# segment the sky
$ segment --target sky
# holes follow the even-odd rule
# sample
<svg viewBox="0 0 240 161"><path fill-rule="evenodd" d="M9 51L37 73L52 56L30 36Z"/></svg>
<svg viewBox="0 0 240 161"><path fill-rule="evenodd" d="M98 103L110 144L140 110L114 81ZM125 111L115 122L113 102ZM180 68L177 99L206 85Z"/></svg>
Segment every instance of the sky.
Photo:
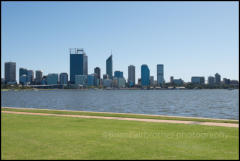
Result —
<svg viewBox="0 0 240 161"><path fill-rule="evenodd" d="M18 81L19 68L22 67L33 70L42 70L44 75L52 73L70 72L70 61L69 48L83 48L88 56L88 74L93 73L95 67L101 67L101 76L106 73L106 59L110 56L112 50L113 60L113 72L117 70L123 71L124 76L127 80L128 74L128 66L133 64L136 68L136 80L141 77L141 64L147 64L150 70L150 74L156 81L157 75L157 64L164 64L164 78L167 83L172 75L176 79L180 78L187 82L191 81L191 76L204 76L206 81L208 76L214 76L215 73L219 73L222 78L227 78L239 80L239 2L1 2L1 38L2 42L1 55L1 77L4 78L4 63L10 61L16 62L17 80Z"/></svg>

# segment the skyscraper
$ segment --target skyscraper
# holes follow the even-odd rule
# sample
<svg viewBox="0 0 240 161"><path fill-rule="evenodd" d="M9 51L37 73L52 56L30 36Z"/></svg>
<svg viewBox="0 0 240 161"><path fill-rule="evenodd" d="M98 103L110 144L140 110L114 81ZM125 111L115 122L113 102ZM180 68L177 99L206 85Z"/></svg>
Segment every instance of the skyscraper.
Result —
<svg viewBox="0 0 240 161"><path fill-rule="evenodd" d="M28 73L28 70L26 68L19 68L19 82L21 84L25 83L27 80L25 81L25 77L24 78L21 78L21 76L25 75L26 77ZM25 81L25 82L22 82L21 80Z"/></svg>
<svg viewBox="0 0 240 161"><path fill-rule="evenodd" d="M135 84L135 66L134 65L130 65L129 67L128 65L128 83L130 87L134 86Z"/></svg>
<svg viewBox="0 0 240 161"><path fill-rule="evenodd" d="M27 83L28 81L31 85L33 82L34 78L34 74L33 70L28 70L27 77Z"/></svg>
<svg viewBox="0 0 240 161"><path fill-rule="evenodd" d="M94 68L94 72L97 76L97 77L100 81L101 75L101 71L99 67L95 67L97 68Z"/></svg>
<svg viewBox="0 0 240 161"><path fill-rule="evenodd" d="M36 85L37 84L41 84L42 78L42 74L43 74L41 70L37 70L35 73L35 77L36 75L35 80Z"/></svg>
<svg viewBox="0 0 240 161"><path fill-rule="evenodd" d="M112 79L113 75L113 68L112 59L112 55L110 55L110 56L106 61L106 74L108 74L110 79Z"/></svg>
<svg viewBox="0 0 240 161"><path fill-rule="evenodd" d="M60 84L68 84L68 74L66 73L60 73Z"/></svg>
<svg viewBox="0 0 240 161"><path fill-rule="evenodd" d="M221 80L221 78L220 74L216 73L215 76L215 82L216 84L220 84Z"/></svg>
<svg viewBox="0 0 240 161"><path fill-rule="evenodd" d="M164 81L164 68L163 64L158 64L157 67L157 81L158 85L162 85Z"/></svg>
<svg viewBox="0 0 240 161"><path fill-rule="evenodd" d="M88 59L86 54L83 49L75 48L71 49L70 50L70 80L71 84L74 84L75 82L75 75L88 75Z"/></svg>
<svg viewBox="0 0 240 161"><path fill-rule="evenodd" d="M16 83L16 63L14 62L5 62L5 82L8 83Z"/></svg>
<svg viewBox="0 0 240 161"><path fill-rule="evenodd" d="M150 71L147 65L145 64L144 63L141 67L141 85L144 86L149 86L150 84Z"/></svg>

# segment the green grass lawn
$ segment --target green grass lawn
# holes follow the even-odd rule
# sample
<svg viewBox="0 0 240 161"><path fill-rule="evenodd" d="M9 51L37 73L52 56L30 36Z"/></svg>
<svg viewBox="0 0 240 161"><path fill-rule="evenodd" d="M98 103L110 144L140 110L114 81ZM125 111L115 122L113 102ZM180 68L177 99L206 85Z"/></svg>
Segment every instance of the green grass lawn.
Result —
<svg viewBox="0 0 240 161"><path fill-rule="evenodd" d="M37 109L33 109L15 108L1 108L2 111L12 111L27 112L42 113L59 114L63 114L78 115L97 116L116 117L135 118L146 119L150 119L169 120L178 120L189 121L206 122L210 122L229 123L234 123L238 124L240 122L237 120L219 120L203 118L204 119L194 118L189 118L177 117L159 116L144 115L134 114L130 114L112 113L102 113L94 112L76 111L67 111L55 110Z"/></svg>
<svg viewBox="0 0 240 161"><path fill-rule="evenodd" d="M73 118L67 117L22 115L2 113L1 132L1 159L239 159L239 137L238 128L220 127L196 125L157 123L116 120L94 119Z"/></svg>

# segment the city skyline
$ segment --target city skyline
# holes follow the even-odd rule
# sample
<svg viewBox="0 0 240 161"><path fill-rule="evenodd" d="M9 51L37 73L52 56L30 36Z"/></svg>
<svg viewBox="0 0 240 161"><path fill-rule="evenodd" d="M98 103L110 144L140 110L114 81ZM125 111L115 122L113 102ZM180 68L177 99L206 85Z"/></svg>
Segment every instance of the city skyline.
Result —
<svg viewBox="0 0 240 161"><path fill-rule="evenodd" d="M156 81L157 75L156 64L164 64L164 78L166 82L169 82L171 76L182 79L187 82L190 82L192 76L204 76L206 81L208 76L212 76L216 73L220 73L222 78L226 77L231 79L238 80L238 14L237 3L232 2L226 3L218 2L178 3L154 2L146 3L118 2L90 3L86 2L76 3L78 2L64 3L67 7L72 8L79 9L79 13L71 10L63 16L65 19L71 17L70 21L77 16L85 23L79 29L70 26L75 25L79 27L80 23L75 21L71 22L65 29L59 26L59 30L53 27L62 23L56 18L60 16L49 13L51 9L56 10L56 14L65 8L62 3L20 2L2 2L2 14L3 18L2 23L2 60L1 64L2 70L2 79L4 76L4 62L12 61L16 63L16 77L18 82L20 67L35 71L40 69L44 75L51 73L60 73L65 72L69 74L69 54L68 49L71 47L79 47L84 49L88 57L88 74L94 73L94 67L100 67L102 78L106 70L105 64L106 58L110 55L112 49L113 59L113 71L123 71L124 78L128 79L128 66L133 64L136 68L136 80L141 77L141 64L147 64L152 75ZM146 21L151 25L141 24L141 17L150 18ZM85 6L85 13L85 18L79 14ZM22 22L16 19L20 17L26 19L22 21L23 26L18 23ZM97 13L105 15L90 14L95 8ZM197 26L197 19L202 28L193 28ZM182 18L185 23L179 23L178 18ZM64 35L62 39L57 41L61 33ZM152 20L162 18L160 23ZM173 25L177 25L182 29L173 28ZM123 10L126 10L125 16L121 15ZM130 13L130 18L125 17L127 13ZM144 15L140 13L141 10L146 11ZM105 24L107 28L101 33ZM115 25L124 24L122 28ZM26 15L31 11L34 15ZM94 19L87 22L86 18ZM94 36L89 32L93 32L97 36ZM46 22L49 22L49 27L46 26ZM17 28L13 23L20 25ZM133 11L140 14L136 16ZM176 8L176 13L171 13ZM214 24L209 21L214 19ZM49 14L49 20L45 17ZM37 17L39 22L33 19ZM112 12L114 15L107 15ZM99 24L100 20L105 21ZM94 26L98 21L99 25ZM203 35L198 34L199 30ZM107 12L102 10L107 8ZM117 17L120 22L116 22ZM110 28L117 27L116 30ZM68 30L73 28L73 32ZM38 31L44 35L39 35ZM167 30L168 26L172 29ZM25 32L26 37L22 36ZM43 10L47 12L44 15ZM209 16L204 13L205 10ZM103 41L104 45L99 42ZM31 27L27 27L28 23ZM191 13L194 15L187 15ZM203 16L199 15L201 12Z"/></svg>

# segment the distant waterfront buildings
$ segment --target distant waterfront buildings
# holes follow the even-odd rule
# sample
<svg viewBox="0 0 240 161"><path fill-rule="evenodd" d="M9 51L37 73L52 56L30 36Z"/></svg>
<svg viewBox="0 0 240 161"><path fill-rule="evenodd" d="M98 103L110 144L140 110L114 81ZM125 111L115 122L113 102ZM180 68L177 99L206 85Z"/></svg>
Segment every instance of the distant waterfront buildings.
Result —
<svg viewBox="0 0 240 161"><path fill-rule="evenodd" d="M47 85L53 85L58 84L58 74L56 73L51 73L47 75Z"/></svg>
<svg viewBox="0 0 240 161"><path fill-rule="evenodd" d="M28 84L32 84L34 79L34 71L32 70L28 70L27 75L27 80Z"/></svg>
<svg viewBox="0 0 240 161"><path fill-rule="evenodd" d="M78 85L86 86L87 84L87 75L75 75L75 84Z"/></svg>
<svg viewBox="0 0 240 161"><path fill-rule="evenodd" d="M172 85L174 78L172 75L170 78L170 82Z"/></svg>
<svg viewBox="0 0 240 161"><path fill-rule="evenodd" d="M113 83L112 79L103 79L103 86L106 87L112 87L112 81Z"/></svg>
<svg viewBox="0 0 240 161"><path fill-rule="evenodd" d="M109 77L111 80L113 76L113 68L112 55L110 55L110 56L106 61L106 73Z"/></svg>
<svg viewBox="0 0 240 161"><path fill-rule="evenodd" d="M213 85L215 81L215 78L213 76L209 76L208 79L208 85Z"/></svg>
<svg viewBox="0 0 240 161"><path fill-rule="evenodd" d="M88 58L84 50L79 48L71 48L70 51L70 83L73 84L75 83L75 75L88 75Z"/></svg>
<svg viewBox="0 0 240 161"><path fill-rule="evenodd" d="M64 84L62 85L66 84L64 85L68 84L68 74L66 73L60 73L60 84Z"/></svg>
<svg viewBox="0 0 240 161"><path fill-rule="evenodd" d="M27 75L26 74L22 74L20 77L19 82L19 84L26 85L27 83Z"/></svg>
<svg viewBox="0 0 240 161"><path fill-rule="evenodd" d="M147 65L145 64L144 63L141 67L141 86L149 86L150 84L150 71Z"/></svg>
<svg viewBox="0 0 240 161"><path fill-rule="evenodd" d="M162 64L158 64L157 67L157 81L158 85L162 85L164 82L164 65Z"/></svg>
<svg viewBox="0 0 240 161"><path fill-rule="evenodd" d="M230 84L231 80L226 78L223 78L223 84L228 85Z"/></svg>
<svg viewBox="0 0 240 161"><path fill-rule="evenodd" d="M14 84L18 83L16 81L16 62L5 62L5 82L8 84Z"/></svg>
<svg viewBox="0 0 240 161"><path fill-rule="evenodd" d="M134 65L130 65L129 67L128 65L128 83L130 87L134 86L135 84L135 66Z"/></svg>
<svg viewBox="0 0 240 161"><path fill-rule="evenodd" d="M101 71L99 67L95 67L97 68L94 68L94 72L99 80L101 79Z"/></svg>
<svg viewBox="0 0 240 161"><path fill-rule="evenodd" d="M119 71L115 71L114 73L114 77L121 78L123 78L123 72Z"/></svg>
<svg viewBox="0 0 240 161"><path fill-rule="evenodd" d="M178 86L183 85L184 81L180 78L181 79L173 79L173 84L177 85Z"/></svg>
<svg viewBox="0 0 240 161"><path fill-rule="evenodd" d="M27 80L27 78L28 70L25 68L19 68L19 84L26 84ZM26 75L23 77L21 76ZM25 79L26 76L26 81ZM25 82L22 82L23 81Z"/></svg>
<svg viewBox="0 0 240 161"><path fill-rule="evenodd" d="M96 83L95 82L96 79L94 74L90 74L92 75L88 75L87 78L87 82L88 86L95 86Z"/></svg>
<svg viewBox="0 0 240 161"><path fill-rule="evenodd" d="M220 84L221 82L221 78L220 74L216 73L215 76L215 82L216 84Z"/></svg>
<svg viewBox="0 0 240 161"><path fill-rule="evenodd" d="M150 76L150 86L154 86L154 76Z"/></svg>
<svg viewBox="0 0 240 161"><path fill-rule="evenodd" d="M195 76L191 78L191 83L196 84L204 84L205 82L205 78L203 77Z"/></svg>
<svg viewBox="0 0 240 161"><path fill-rule="evenodd" d="M41 70L37 70L35 73L36 77L35 75L35 83L38 85L42 84L41 83L42 78L43 74Z"/></svg>

